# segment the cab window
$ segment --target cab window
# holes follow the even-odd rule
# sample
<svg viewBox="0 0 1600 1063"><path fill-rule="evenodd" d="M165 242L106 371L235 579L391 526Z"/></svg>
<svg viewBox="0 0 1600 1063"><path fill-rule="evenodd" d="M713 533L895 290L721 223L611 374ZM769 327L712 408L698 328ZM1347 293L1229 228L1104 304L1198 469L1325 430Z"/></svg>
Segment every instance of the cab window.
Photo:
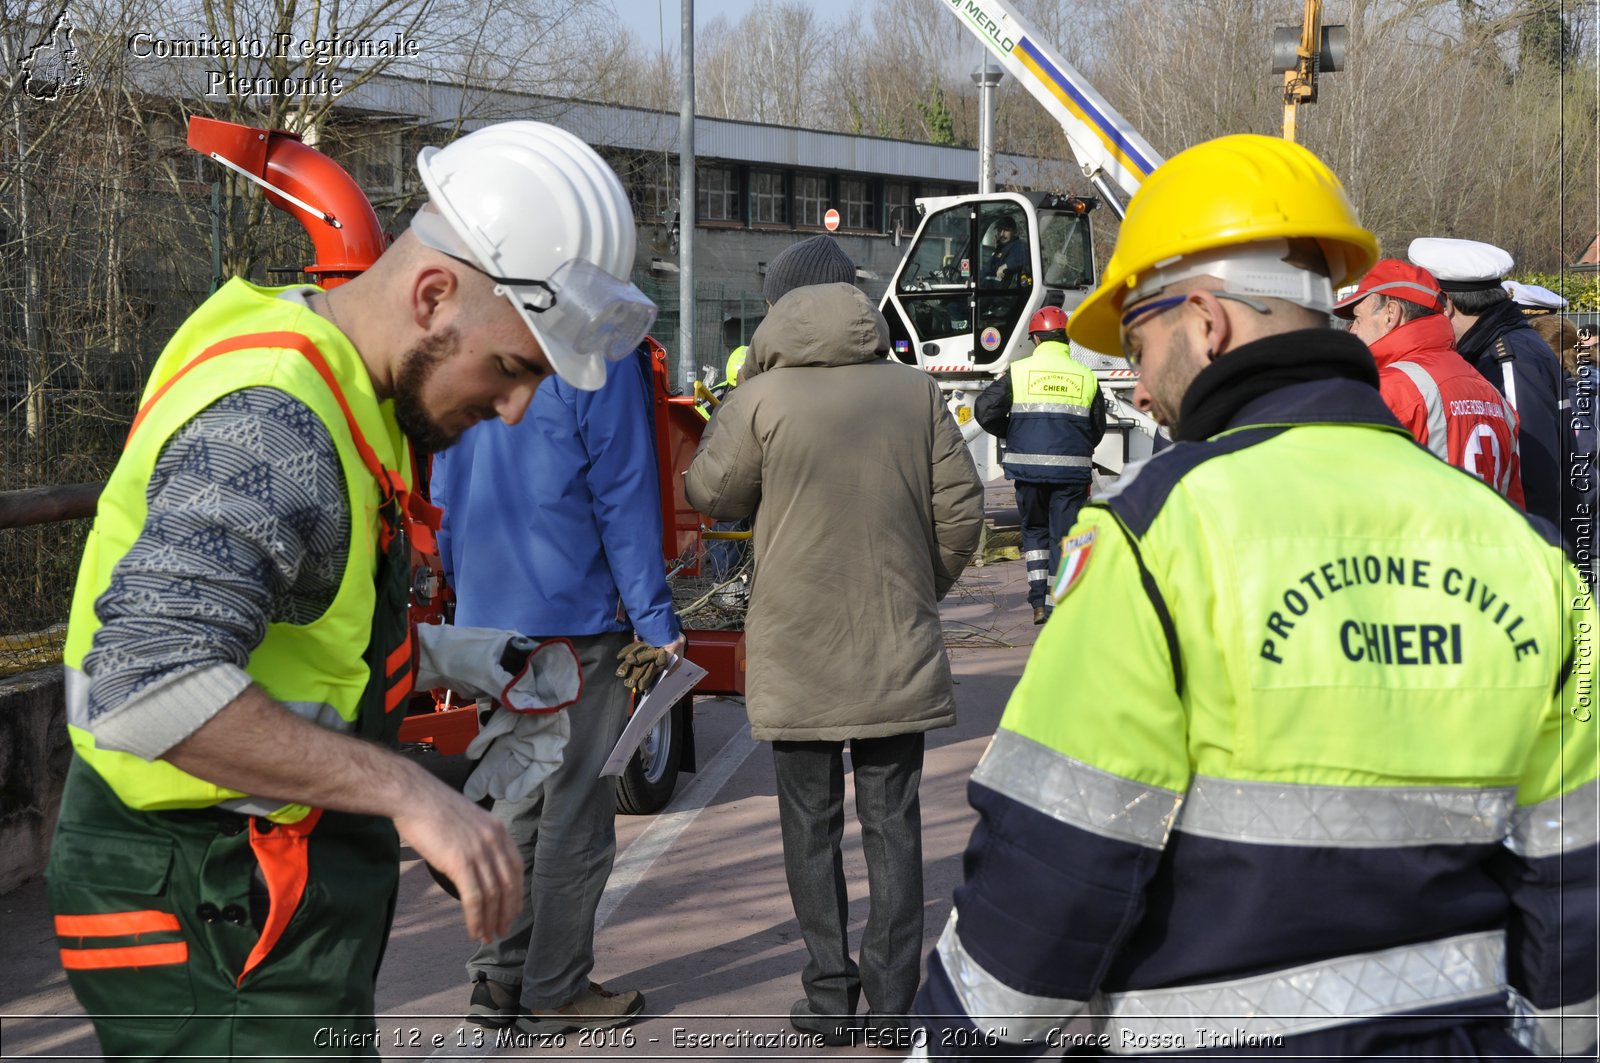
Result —
<svg viewBox="0 0 1600 1063"><path fill-rule="evenodd" d="M922 229L897 282L897 291L917 333L924 340L936 340L970 332L973 318L970 285L973 267L971 256L972 213L969 207L958 206L935 213Z"/></svg>
<svg viewBox="0 0 1600 1063"><path fill-rule="evenodd" d="M1064 289L1079 289L1091 287L1094 282L1094 274L1090 224L1086 214L1067 212L1042 212L1040 221L1041 227L1040 246L1043 280L1045 287Z"/></svg>
<svg viewBox="0 0 1600 1063"><path fill-rule="evenodd" d="M1012 201L981 203L976 221L983 245L983 260L973 304L974 364L988 364L999 359L1017 328L1031 295L1034 282L1034 251L1027 213Z"/></svg>
<svg viewBox="0 0 1600 1063"><path fill-rule="evenodd" d="M900 293L927 291L940 288L964 288L971 273L971 263L968 255L971 229L969 208L953 207L935 214L924 227L899 280L898 289Z"/></svg>

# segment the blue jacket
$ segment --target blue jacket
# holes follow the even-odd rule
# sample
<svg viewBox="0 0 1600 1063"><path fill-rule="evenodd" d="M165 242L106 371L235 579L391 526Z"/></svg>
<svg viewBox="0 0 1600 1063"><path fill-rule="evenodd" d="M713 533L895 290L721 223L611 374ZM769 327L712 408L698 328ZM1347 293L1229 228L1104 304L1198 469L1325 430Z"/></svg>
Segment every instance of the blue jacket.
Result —
<svg viewBox="0 0 1600 1063"><path fill-rule="evenodd" d="M1542 517L1559 527L1571 550L1575 493L1566 487L1572 444L1558 408L1563 395L1563 371L1553 351L1525 319L1516 305L1508 300L1490 307L1458 341L1457 351L1509 400L1506 368L1510 369L1515 391L1514 407L1518 415L1521 474L1527 512ZM1503 339L1507 363L1503 367L1495 341Z"/></svg>
<svg viewBox="0 0 1600 1063"><path fill-rule="evenodd" d="M445 573L457 593L457 624L503 628L540 636L585 636L632 628L646 642L664 646L681 633L666 583L650 385L642 353L610 366L606 384L596 392L580 391L554 377L544 382L518 425L484 421L467 432L457 445L434 458L432 498L445 512L439 543Z"/></svg>
<svg viewBox="0 0 1600 1063"><path fill-rule="evenodd" d="M1016 285L1018 276L1029 269L1031 261L1028 245L1019 237L1014 237L1002 247L998 245L990 251L984 270L984 281L989 284L999 283L1007 285ZM1003 279L996 276L1002 266L1006 268L1006 275Z"/></svg>

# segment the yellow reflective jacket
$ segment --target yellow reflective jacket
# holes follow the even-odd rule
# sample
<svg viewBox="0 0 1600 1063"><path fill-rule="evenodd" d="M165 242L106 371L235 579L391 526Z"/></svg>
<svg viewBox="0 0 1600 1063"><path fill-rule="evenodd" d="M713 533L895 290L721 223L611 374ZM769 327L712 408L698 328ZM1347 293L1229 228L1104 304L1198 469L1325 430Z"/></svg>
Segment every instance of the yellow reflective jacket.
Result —
<svg viewBox="0 0 1600 1063"><path fill-rule="evenodd" d="M1298 1052L1363 1057L1374 1030L1406 1037L1405 1013L1505 1014L1508 987L1557 1030L1562 1009L1592 1011L1595 992L1594 879L1600 724L1593 711L1593 601L1561 549L1490 487L1417 447L1382 405L1370 354L1347 334L1309 329L1228 352L1190 386L1218 415L1219 431L1156 454L1087 505L1063 550L1055 607L968 791L981 819L966 856L966 877L917 1008L925 1016L1008 1016L1006 1040L1046 1035L1098 998L1112 1049L1214 1047L1248 1038L1316 1037ZM1279 365L1279 386L1259 387Z"/></svg>
<svg viewBox="0 0 1600 1063"><path fill-rule="evenodd" d="M272 387L303 401L323 423L337 448L349 495L351 530L347 561L334 601L324 614L307 624L272 623L245 666L255 683L298 714L341 730L354 730L373 673L367 661L381 589L376 585L386 513L409 487L410 449L394 418L392 404L378 401L358 352L334 326L298 302L279 298L286 288L260 287L235 279L218 291L181 326L154 366L123 453L101 497L79 569L64 655L67 671L69 734L76 751L130 807L144 810L204 807L221 803L288 822L305 816L304 806L267 805L195 777L162 760L146 761L132 754L97 748L88 714L88 679L81 670L100 624L93 605L109 585L114 567L142 532L146 514L146 489L165 442L193 417L226 394L248 387ZM361 452L364 445L382 469L382 483Z"/></svg>

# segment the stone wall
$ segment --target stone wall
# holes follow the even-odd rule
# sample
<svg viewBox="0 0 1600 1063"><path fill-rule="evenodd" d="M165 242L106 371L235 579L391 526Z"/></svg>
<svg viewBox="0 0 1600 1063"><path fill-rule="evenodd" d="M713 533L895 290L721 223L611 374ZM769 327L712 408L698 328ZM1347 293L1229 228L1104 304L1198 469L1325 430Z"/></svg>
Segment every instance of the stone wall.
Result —
<svg viewBox="0 0 1600 1063"><path fill-rule="evenodd" d="M0 895L43 871L59 807L71 750L67 733L61 669L58 665L0 680Z"/></svg>

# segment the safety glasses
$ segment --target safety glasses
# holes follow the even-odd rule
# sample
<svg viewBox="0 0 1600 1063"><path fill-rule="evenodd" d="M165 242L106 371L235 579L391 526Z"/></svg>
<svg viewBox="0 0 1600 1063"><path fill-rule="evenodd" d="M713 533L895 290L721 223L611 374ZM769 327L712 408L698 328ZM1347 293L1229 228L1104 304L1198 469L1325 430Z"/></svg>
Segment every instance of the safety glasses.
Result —
<svg viewBox="0 0 1600 1063"><path fill-rule="evenodd" d="M497 292L538 317L543 341L554 342L582 355L600 355L610 362L623 359L638 347L656 318L656 306L632 284L617 279L585 259L572 259L560 265L545 282L494 278Z"/></svg>
<svg viewBox="0 0 1600 1063"><path fill-rule="evenodd" d="M422 243L494 281L494 294L505 297L519 309L560 373L576 357L619 361L639 347L656 317L656 305L632 284L615 277L586 259L573 258L560 265L546 278L505 277L488 271L467 252L443 217L421 211L412 220L411 229Z"/></svg>
<svg viewBox="0 0 1600 1063"><path fill-rule="evenodd" d="M1131 351L1128 344L1128 336L1132 326L1142 320L1146 320L1186 302L1189 296L1185 294L1156 299L1135 308L1124 314L1121 319L1121 344L1125 356L1133 367L1138 368L1139 358L1136 352Z"/></svg>
<svg viewBox="0 0 1600 1063"><path fill-rule="evenodd" d="M1122 348L1125 356L1133 367L1138 368L1139 356L1129 350L1127 340L1131 328L1140 321L1145 321L1186 302L1194 292L1155 299L1134 308L1123 315L1120 321ZM1229 291L1215 290L1209 292L1215 298L1240 303L1261 314L1269 314L1272 308L1262 301Z"/></svg>
<svg viewBox="0 0 1600 1063"><path fill-rule="evenodd" d="M502 277L489 272L468 258L443 249L437 249L495 282L494 294L505 297L525 311L539 316L538 323L544 342L555 342L577 354L602 356L609 361L621 361L640 345L656 317L657 307L631 283L621 281L584 259L571 259L561 265L547 279Z"/></svg>

